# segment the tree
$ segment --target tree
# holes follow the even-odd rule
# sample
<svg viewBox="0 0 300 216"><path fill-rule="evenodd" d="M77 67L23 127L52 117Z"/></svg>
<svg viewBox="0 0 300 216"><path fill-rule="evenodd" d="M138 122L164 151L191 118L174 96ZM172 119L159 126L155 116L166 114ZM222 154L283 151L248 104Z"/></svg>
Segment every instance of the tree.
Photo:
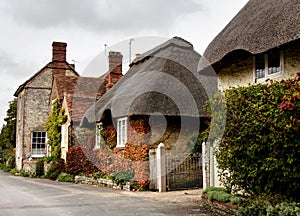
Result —
<svg viewBox="0 0 300 216"><path fill-rule="evenodd" d="M15 153L14 152L13 150L16 146L16 127L17 107L17 98L9 102L9 107L7 111L7 115L4 119L6 123L2 127L0 135L0 147L3 151L3 156L4 160L6 160Z"/></svg>
<svg viewBox="0 0 300 216"><path fill-rule="evenodd" d="M60 157L60 153L61 147L60 149L61 141L61 125L65 123L67 119L67 115L64 115L64 110L59 109L59 102L56 98L52 104L52 112L50 116L48 118L45 124L45 127L47 132L48 144L51 148L51 155L58 158Z"/></svg>

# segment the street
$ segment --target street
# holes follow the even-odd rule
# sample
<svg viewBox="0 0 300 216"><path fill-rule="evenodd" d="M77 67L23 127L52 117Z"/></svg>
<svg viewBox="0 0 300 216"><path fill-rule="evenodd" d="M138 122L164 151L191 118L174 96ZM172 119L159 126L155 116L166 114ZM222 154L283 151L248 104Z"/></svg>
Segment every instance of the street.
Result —
<svg viewBox="0 0 300 216"><path fill-rule="evenodd" d="M144 193L152 196L144 196L142 192L128 192L104 188L100 188L91 186L68 183L63 183L47 180L31 178L27 178L16 176L12 176L0 170L0 215L6 216L17 215L31 216L54 215L105 215L196 215L205 215L199 204L191 202L178 203L168 199L156 199L150 198L160 194L153 192L146 192Z"/></svg>

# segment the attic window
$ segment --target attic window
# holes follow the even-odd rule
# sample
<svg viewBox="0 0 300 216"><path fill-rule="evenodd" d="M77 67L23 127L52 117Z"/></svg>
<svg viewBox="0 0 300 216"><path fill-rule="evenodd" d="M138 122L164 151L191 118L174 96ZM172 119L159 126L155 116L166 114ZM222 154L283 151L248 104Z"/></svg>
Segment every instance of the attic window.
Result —
<svg viewBox="0 0 300 216"><path fill-rule="evenodd" d="M119 118L117 121L117 146L115 147L125 147L125 145L127 141L127 119L126 117L124 118Z"/></svg>
<svg viewBox="0 0 300 216"><path fill-rule="evenodd" d="M274 49L265 54L260 54L255 56L255 81L263 81L269 78L274 78L282 74L283 72L283 56L282 52L278 49Z"/></svg>

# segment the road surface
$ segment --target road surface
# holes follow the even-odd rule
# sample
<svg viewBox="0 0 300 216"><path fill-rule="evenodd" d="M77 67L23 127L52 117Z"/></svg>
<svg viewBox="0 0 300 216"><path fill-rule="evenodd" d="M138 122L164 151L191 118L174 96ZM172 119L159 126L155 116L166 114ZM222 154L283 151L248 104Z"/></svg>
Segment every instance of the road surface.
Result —
<svg viewBox="0 0 300 216"><path fill-rule="evenodd" d="M63 183L46 180L18 177L20 176L12 176L0 170L0 215L7 216L15 215L30 216L55 216L59 215L63 216L72 215L89 216L100 215L107 216L140 215L155 215L159 216L168 215L205 215L199 204L191 202L173 202L167 199L159 200L144 196L142 192L127 192L104 188L100 188L86 185L78 185L70 183ZM157 193L153 192L154 197Z"/></svg>

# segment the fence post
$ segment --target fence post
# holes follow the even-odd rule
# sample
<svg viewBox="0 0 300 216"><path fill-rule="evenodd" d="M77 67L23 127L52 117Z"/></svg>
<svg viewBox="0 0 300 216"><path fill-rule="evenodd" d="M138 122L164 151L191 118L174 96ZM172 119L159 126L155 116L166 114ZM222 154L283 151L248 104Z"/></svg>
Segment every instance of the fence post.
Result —
<svg viewBox="0 0 300 216"><path fill-rule="evenodd" d="M166 175L165 158L165 152L164 145L165 144L161 143L158 145L157 152L157 184L159 192L166 192Z"/></svg>
<svg viewBox="0 0 300 216"><path fill-rule="evenodd" d="M158 189L157 186L157 164L156 153L156 149L150 149L149 152L149 161L150 177L150 182L149 189L156 190L154 189Z"/></svg>

